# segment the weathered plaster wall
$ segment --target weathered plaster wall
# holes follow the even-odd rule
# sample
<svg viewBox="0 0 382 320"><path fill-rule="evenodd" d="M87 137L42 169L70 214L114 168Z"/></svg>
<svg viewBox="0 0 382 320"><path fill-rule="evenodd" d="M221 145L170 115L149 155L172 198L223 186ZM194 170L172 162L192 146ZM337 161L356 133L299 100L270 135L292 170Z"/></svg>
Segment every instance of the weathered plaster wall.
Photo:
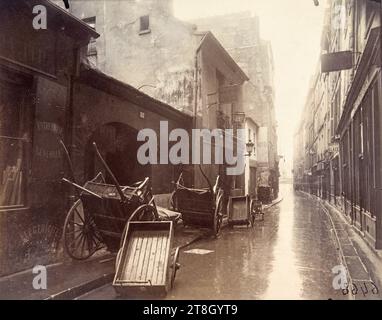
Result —
<svg viewBox="0 0 382 320"><path fill-rule="evenodd" d="M72 12L82 19L87 17L96 16L96 30L102 35L97 41L97 49L99 56L97 67L102 71L145 92L153 97L169 104L182 111L192 114L193 110L193 92L195 49L195 40L193 36L193 26L175 19L171 14L171 1L152 1L146 0L141 2L121 0L122 1L97 1L91 4L87 1L77 1L73 3ZM150 33L140 33L140 16L150 15Z"/></svg>
<svg viewBox="0 0 382 320"><path fill-rule="evenodd" d="M262 126L269 127L267 149L262 149L271 167L276 166L277 156L277 138L275 112L274 108L273 65L273 58L271 48L268 42L261 39L260 35L259 18L246 12L232 14L205 18L191 21L197 25L199 31L211 30L238 64L246 73L251 80L243 85L243 104L245 113Z"/></svg>
<svg viewBox="0 0 382 320"><path fill-rule="evenodd" d="M102 35L96 44L100 51L99 68L104 72L143 91L156 99L163 101L180 110L190 115L194 115L196 104L197 112L196 127L203 128L217 128L217 114L219 98L219 86L217 78L217 69L224 76L227 85L238 81L234 70L223 61L221 51L212 45L207 43L200 53L196 52L202 37L194 35L195 29L193 25L178 20L172 16L166 2L145 0L139 2L122 0L110 2L104 1L92 8L83 1L74 3L73 13L81 18L97 15L96 20L96 30ZM144 33L140 32L139 16L150 15L150 32ZM218 166L206 166L207 175L214 181L219 170ZM196 178L196 185L207 186L203 179ZM195 71L196 60L199 68Z"/></svg>
<svg viewBox="0 0 382 320"><path fill-rule="evenodd" d="M74 141L75 147L75 159L76 175L82 183L85 179L84 175L85 171L85 154L86 146L95 131L103 125L113 123L121 123L137 131L146 128L152 128L157 134L159 144L160 121L168 121L169 127L169 132L174 129L181 127L185 128L185 124L176 121L172 119L147 110L143 107L83 84L76 84L75 91L75 137ZM177 179L177 168L172 165L158 165L151 165L151 175L153 187L155 193L167 193L171 192L173 186L170 182ZM140 118L143 111L145 118Z"/></svg>

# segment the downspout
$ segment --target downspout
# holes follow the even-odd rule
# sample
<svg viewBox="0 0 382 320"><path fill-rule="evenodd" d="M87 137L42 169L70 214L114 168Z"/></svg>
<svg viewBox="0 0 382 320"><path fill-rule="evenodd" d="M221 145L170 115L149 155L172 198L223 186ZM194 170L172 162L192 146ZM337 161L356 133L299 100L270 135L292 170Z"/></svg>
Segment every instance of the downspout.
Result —
<svg viewBox="0 0 382 320"><path fill-rule="evenodd" d="M197 116L198 100L198 93L199 95L198 88L198 56L199 50L197 50L195 54L194 61L194 105L193 124L193 128L196 128L197 121L196 120Z"/></svg>
<svg viewBox="0 0 382 320"><path fill-rule="evenodd" d="M73 50L73 59L74 63L73 68L68 75L68 87L67 96L68 98L66 116L66 125L65 144L68 150L69 156L73 161L73 153L74 145L73 147L74 124L74 85L75 79L79 76L80 66L80 44L76 44ZM70 192L69 192L67 200L68 200L67 205L71 206L75 202L76 194L72 188Z"/></svg>
<svg viewBox="0 0 382 320"><path fill-rule="evenodd" d="M198 86L198 56L199 50L196 50L195 56L194 59L194 103L193 118L193 122L191 130L196 128L197 122L197 118L198 98L198 93L199 95ZM194 185L196 185L195 176L195 170L192 170L193 174L192 180ZM193 157L193 151L192 153L193 147L191 143L191 148L190 153Z"/></svg>

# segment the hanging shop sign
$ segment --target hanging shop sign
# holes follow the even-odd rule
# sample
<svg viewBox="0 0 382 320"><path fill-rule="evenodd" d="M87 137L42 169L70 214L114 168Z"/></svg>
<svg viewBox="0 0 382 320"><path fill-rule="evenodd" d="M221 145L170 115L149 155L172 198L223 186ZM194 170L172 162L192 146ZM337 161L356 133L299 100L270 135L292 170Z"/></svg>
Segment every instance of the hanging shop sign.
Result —
<svg viewBox="0 0 382 320"><path fill-rule="evenodd" d="M325 73L338 71L350 69L353 67L353 55L352 51L340 51L342 52L338 52L326 54L321 55L321 69L322 73Z"/></svg>

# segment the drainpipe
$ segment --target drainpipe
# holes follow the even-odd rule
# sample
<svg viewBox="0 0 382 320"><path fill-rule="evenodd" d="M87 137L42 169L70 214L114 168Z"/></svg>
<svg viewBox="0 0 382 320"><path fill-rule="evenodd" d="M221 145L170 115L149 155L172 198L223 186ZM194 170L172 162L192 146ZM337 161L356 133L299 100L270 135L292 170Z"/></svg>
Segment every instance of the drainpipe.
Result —
<svg viewBox="0 0 382 320"><path fill-rule="evenodd" d="M73 159L73 146L74 124L74 87L75 79L79 76L80 66L80 45L75 45L77 46L73 49L74 69L69 72L68 77L67 103L66 118L66 131L64 139L65 139L65 143L69 153L71 159ZM76 198L76 194L72 188L68 196L68 205L71 206L74 202Z"/></svg>
<svg viewBox="0 0 382 320"><path fill-rule="evenodd" d="M199 95L198 88L198 55L199 51L197 50L195 54L194 63L194 103L193 128L196 128L197 121L196 120L197 116L198 100L198 93Z"/></svg>
<svg viewBox="0 0 382 320"><path fill-rule="evenodd" d="M193 122L191 130L196 128L197 122L197 118L198 98L198 93L199 95L198 88L198 56L199 50L197 50L195 54L194 61L194 103L193 118ZM193 176L192 181L193 179L193 184L196 185L195 176L195 170L193 170ZM193 147L191 143L191 150L190 154L192 154L192 149Z"/></svg>

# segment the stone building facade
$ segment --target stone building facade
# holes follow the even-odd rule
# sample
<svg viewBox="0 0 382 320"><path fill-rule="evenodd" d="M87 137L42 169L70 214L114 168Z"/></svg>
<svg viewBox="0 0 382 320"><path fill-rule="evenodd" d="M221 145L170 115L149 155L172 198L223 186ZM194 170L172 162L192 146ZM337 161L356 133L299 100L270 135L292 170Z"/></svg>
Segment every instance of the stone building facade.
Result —
<svg viewBox="0 0 382 320"><path fill-rule="evenodd" d="M233 115L243 109L242 85L249 79L246 74L224 48L211 32L199 32L193 24L178 20L172 14L172 0L160 1L149 0L135 1L122 1L102 2L77 1L72 3L70 11L79 18L91 24L102 35L88 51L89 63L103 72L132 86L158 100L170 105L194 118L193 128L228 129L233 127ZM210 180L215 180L217 174L224 174L224 165L202 166ZM193 185L197 187L206 186L205 178L195 169Z"/></svg>
<svg viewBox="0 0 382 320"><path fill-rule="evenodd" d="M278 178L279 174L278 166L277 129L274 101L275 95L273 79L274 75L274 67L272 49L270 43L262 39L260 33L260 22L258 17L248 12L241 12L232 14L215 16L189 21L198 26L198 30L211 30L223 45L224 47L248 76L250 80L243 85L243 110L247 116L257 123L258 127L257 133L258 135L255 153L258 159L250 161L250 171L258 173L256 174L247 174L245 182L248 189L255 184L257 180L263 172L269 172L270 176L273 181L274 197L277 197L278 189ZM247 140L255 138L247 136Z"/></svg>
<svg viewBox="0 0 382 320"><path fill-rule="evenodd" d="M1 1L0 6L0 185L0 275L5 275L41 264L45 265L55 262L61 258L60 241L65 217L67 201L67 189L61 181L65 168L59 141L64 140L67 145L71 146L71 137L73 102L72 104L74 79L78 76L81 48L86 47L91 38L95 38L99 35L84 23L47 0L31 1ZM33 22L35 15L33 9L37 4L46 8L47 29L34 29Z"/></svg>
<svg viewBox="0 0 382 320"><path fill-rule="evenodd" d="M311 192L325 199L342 210L345 216L373 247L382 249L381 185L382 181L381 168L381 133L382 84L381 67L381 4L377 1L365 0L329 1L326 14L322 37L322 48L321 69L314 75L317 81L313 82L295 139L295 161L294 166L295 186ZM322 94L322 90L327 92L321 104L312 97ZM324 143L319 143L320 139L324 139ZM319 110L317 114L312 110Z"/></svg>

